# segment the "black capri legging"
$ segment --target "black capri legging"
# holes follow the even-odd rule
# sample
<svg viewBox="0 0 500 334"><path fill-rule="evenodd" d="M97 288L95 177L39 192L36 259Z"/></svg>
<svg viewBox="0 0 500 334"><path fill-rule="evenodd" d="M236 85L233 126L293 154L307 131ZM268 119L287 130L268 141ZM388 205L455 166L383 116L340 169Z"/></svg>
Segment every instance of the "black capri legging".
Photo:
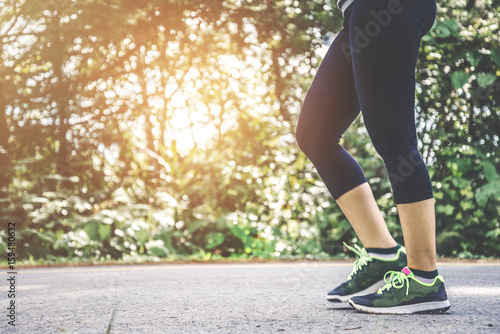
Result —
<svg viewBox="0 0 500 334"><path fill-rule="evenodd" d="M344 13L343 28L333 42L321 64L304 101L297 129L297 140L300 147L313 163L335 200L346 192L363 183L366 179L359 165L339 144L340 138L359 113L361 108L366 127L376 150L384 160L391 183L396 203L410 203L432 198L432 187L427 169L417 148L414 108L415 104L415 70L421 38L429 31L435 19L436 13L436 0L356 0Z"/></svg>

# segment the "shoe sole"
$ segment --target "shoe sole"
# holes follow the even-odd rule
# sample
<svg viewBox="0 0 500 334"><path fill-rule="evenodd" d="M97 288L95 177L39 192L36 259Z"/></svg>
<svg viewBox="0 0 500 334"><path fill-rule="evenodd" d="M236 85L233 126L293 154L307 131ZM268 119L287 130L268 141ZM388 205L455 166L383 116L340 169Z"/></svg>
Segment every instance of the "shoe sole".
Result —
<svg viewBox="0 0 500 334"><path fill-rule="evenodd" d="M361 296L373 293L375 292L386 283L385 282L384 280L381 280L367 288L354 294L346 295L340 296L342 295L328 295L326 296L328 301L333 302L348 302L351 297L357 296Z"/></svg>
<svg viewBox="0 0 500 334"><path fill-rule="evenodd" d="M364 312L375 314L403 314L426 313L444 313L449 309L451 305L448 300L443 301L427 302L420 303L416 304L391 307L370 307L362 305L357 305L351 300L349 300L349 304L355 309Z"/></svg>

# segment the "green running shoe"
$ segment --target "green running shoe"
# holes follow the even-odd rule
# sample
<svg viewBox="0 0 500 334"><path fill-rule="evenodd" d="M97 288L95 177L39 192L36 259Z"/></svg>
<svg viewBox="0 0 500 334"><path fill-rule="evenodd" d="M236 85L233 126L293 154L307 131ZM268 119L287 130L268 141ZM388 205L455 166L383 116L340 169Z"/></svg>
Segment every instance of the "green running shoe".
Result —
<svg viewBox="0 0 500 334"><path fill-rule="evenodd" d="M385 284L384 279L384 275L389 271L394 270L399 271L406 266L406 252L404 247L400 247L394 257L388 258L374 256L370 256L365 249L358 246L351 247L343 243L347 248L357 254L358 258L354 263L354 267L352 271L345 282L328 293L326 297L329 302L347 302L351 297L369 294L375 292Z"/></svg>
<svg viewBox="0 0 500 334"><path fill-rule="evenodd" d="M385 280L386 284L375 293L363 296L352 297L349 302L352 307L358 310L369 313L390 314L432 313L443 313L450 308L450 303L447 299L447 295L445 290L443 277L439 275L429 284L419 281L406 266L401 272L391 271L387 273L390 277Z"/></svg>

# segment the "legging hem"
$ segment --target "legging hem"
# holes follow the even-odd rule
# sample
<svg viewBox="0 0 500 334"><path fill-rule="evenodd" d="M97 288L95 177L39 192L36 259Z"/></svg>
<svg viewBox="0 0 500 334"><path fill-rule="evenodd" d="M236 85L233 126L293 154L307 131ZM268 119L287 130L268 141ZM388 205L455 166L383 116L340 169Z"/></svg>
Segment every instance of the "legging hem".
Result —
<svg viewBox="0 0 500 334"><path fill-rule="evenodd" d="M431 189L430 191L426 191L421 193L408 195L404 196L395 197L395 203L398 204L404 204L413 203L433 198L433 192Z"/></svg>
<svg viewBox="0 0 500 334"><path fill-rule="evenodd" d="M359 179L343 187L332 192L332 195L336 201L339 197L340 197L347 192L364 183L367 182L366 178L364 177Z"/></svg>

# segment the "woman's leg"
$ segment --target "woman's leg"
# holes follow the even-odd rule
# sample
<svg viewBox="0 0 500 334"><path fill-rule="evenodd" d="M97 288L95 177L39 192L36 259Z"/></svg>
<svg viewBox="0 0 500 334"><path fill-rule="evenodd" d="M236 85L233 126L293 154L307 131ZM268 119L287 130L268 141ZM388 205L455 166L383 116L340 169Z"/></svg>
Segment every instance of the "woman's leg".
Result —
<svg viewBox="0 0 500 334"><path fill-rule="evenodd" d="M384 254L369 254L363 249L350 248L361 257L355 262L353 270L348 279L327 294L327 300L334 302L348 301L350 297L374 292L384 284L384 275L389 270L401 270L406 264L406 256L403 248L399 247L390 235L364 175L359 165L342 147L339 143L340 138L359 113L359 105L354 83L351 61L343 47L349 43L349 30L344 26L327 53L307 94L301 113L297 130L297 140L300 147L313 163L321 177L352 225L363 245L370 248L386 248L378 251Z"/></svg>
<svg viewBox="0 0 500 334"><path fill-rule="evenodd" d="M437 269L435 256L436 252L435 243L435 222L434 199L428 199L417 203L398 204L397 206L402 226L405 242L405 246L407 249L407 259L408 267L415 269L426 271L433 271Z"/></svg>
<svg viewBox="0 0 500 334"><path fill-rule="evenodd" d="M351 35L351 48L356 89L367 128L375 147L386 164L402 225L407 255L408 266L399 272L390 271L390 280L374 294L352 297L349 301L350 305L359 310L370 313L399 314L425 312L444 312L450 308L444 284L444 278L437 274L435 256L435 222L431 182L425 165L417 149L417 142L414 119L415 69L421 38L431 26L435 16L435 0L358 0L352 5L350 29L357 32L357 36Z"/></svg>
<svg viewBox="0 0 500 334"><path fill-rule="evenodd" d="M387 226L377 205L370 186L366 182L350 190L337 199L338 204L349 221L365 248L391 248L398 245L388 231Z"/></svg>
<svg viewBox="0 0 500 334"><path fill-rule="evenodd" d="M356 90L367 128L375 147L385 162L398 208L408 256L408 266L413 269L432 270L436 268L435 255L435 223L431 181L425 165L417 149L417 141L414 116L415 82L415 69L421 38L431 26L435 16L435 3L431 0L412 1L408 0L375 0L373 1L356 1L352 8L350 26L350 42Z"/></svg>
<svg viewBox="0 0 500 334"><path fill-rule="evenodd" d="M320 66L304 102L297 129L297 140L300 147L313 163L322 179L352 225L362 243L365 247L378 248L385 248L394 247L396 243L389 233L387 227L375 201L371 190L359 165L344 149L339 143L340 138L359 113L359 105L355 89L351 63L341 46L349 44L349 34L348 29L344 29L339 34L331 46Z"/></svg>

